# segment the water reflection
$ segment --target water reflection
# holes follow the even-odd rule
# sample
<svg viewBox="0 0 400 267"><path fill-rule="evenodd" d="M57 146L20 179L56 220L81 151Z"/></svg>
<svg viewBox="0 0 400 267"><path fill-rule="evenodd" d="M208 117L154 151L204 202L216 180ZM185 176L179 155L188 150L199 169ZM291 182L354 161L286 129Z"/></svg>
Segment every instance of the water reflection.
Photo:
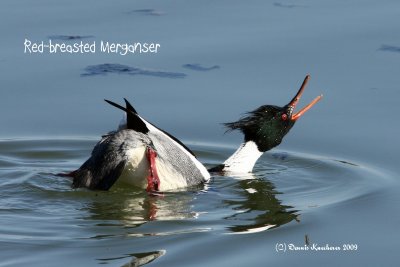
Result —
<svg viewBox="0 0 400 267"><path fill-rule="evenodd" d="M161 251L156 251L144 253L135 253L131 255L135 257L131 260L131 261L123 265L122 267L135 267L142 266L149 263L162 256L165 255L166 251L164 250L159 250Z"/></svg>
<svg viewBox="0 0 400 267"><path fill-rule="evenodd" d="M172 262L178 260L180 255L189 255L195 246L207 250L213 241L223 239L226 234L249 234L279 227L297 219L299 212L307 214L311 212L322 217L324 213L324 207L341 207L350 211L355 199L372 199L377 189L386 188L393 179L385 173L372 167L344 159L328 158L316 155L290 152L266 153L256 166L254 175L238 176L220 176L215 174L209 184L179 192L165 193L161 196L150 196L145 191L119 184L107 192L83 190L71 190L71 180L49 174L74 169L86 158L96 139L77 139L68 140L8 140L0 142L0 187L3 195L0 205L4 222L0 231L1 241L15 244L16 251L25 250L28 243L39 244L51 260L59 260L59 255L81 254L79 260L121 266L139 266L154 262L165 253ZM199 146L197 152L204 162L218 162L230 155L228 150ZM301 230L306 244L312 243L308 234ZM50 246L55 248L52 254L45 249ZM16 258L14 254L10 250L9 259ZM224 243L227 249L230 243ZM281 234L286 235L283 228Z"/></svg>
<svg viewBox="0 0 400 267"><path fill-rule="evenodd" d="M241 180L235 185L236 197L224 200L224 203L228 204L236 213L224 218L230 221L235 221L234 225L228 226L229 230L235 233L250 233L262 231L272 228L276 228L293 220L297 220L297 211L292 206L284 205L281 202L275 195L281 194L276 190L274 185L264 177L252 175L252 179Z"/></svg>
<svg viewBox="0 0 400 267"><path fill-rule="evenodd" d="M148 222L174 220L180 221L185 220L193 220L209 216L210 210L202 211L202 207L218 207L218 214L223 214L219 219L224 228L235 233L248 233L262 231L285 224L297 218L296 210L292 206L284 205L276 196L281 193L276 191L274 185L263 176L248 175L243 177L216 176L210 184L191 189L188 191L164 193L160 196L149 195L145 192L131 188L119 187L110 192L100 192L87 207L90 215L87 219L98 221L98 226L114 226L119 225L130 228L136 228ZM143 233L139 230L123 234L130 236L164 235L204 231L210 231L209 225L203 227L198 225L193 229L174 228L169 232L167 228L157 228L152 232ZM109 236L103 235L94 238L103 238ZM223 185L228 182L228 186Z"/></svg>
<svg viewBox="0 0 400 267"><path fill-rule="evenodd" d="M387 45L381 45L381 47L377 50L381 51L394 52L400 52L400 48L399 46Z"/></svg>
<svg viewBox="0 0 400 267"><path fill-rule="evenodd" d="M121 266L124 267L136 267L145 265L152 262L153 261L162 256L165 255L166 251L164 250L160 250L158 251L154 251L139 253L134 253L122 256L121 257L107 258L97 259L99 260L101 264L105 264L109 263L109 261L119 260L121 259L133 257L132 260Z"/></svg>
<svg viewBox="0 0 400 267"><path fill-rule="evenodd" d="M137 75L141 75L158 77L167 78L185 78L187 74L179 72L173 72L161 70L153 70L130 66L119 64L104 63L106 64L90 65L85 68L85 72L80 75L83 77L101 75L106 75L112 73L120 74Z"/></svg>
<svg viewBox="0 0 400 267"><path fill-rule="evenodd" d="M158 195L148 195L145 191L131 187L126 187L119 185L110 192L99 192L97 196L86 208L90 211L90 215L88 219L104 222L105 221L110 222L114 225L116 224L112 222L118 221L123 225L129 227L137 227L147 222L154 221L179 220L195 218L198 216L198 212L192 210L192 203L196 198L196 194L192 191L172 192L168 192ZM190 188L196 192L203 190L206 186L200 186L195 188Z"/></svg>
<svg viewBox="0 0 400 267"><path fill-rule="evenodd" d="M150 16L160 16L165 15L165 12L154 9L135 9L137 10L133 10L127 13L132 14L140 14Z"/></svg>
<svg viewBox="0 0 400 267"><path fill-rule="evenodd" d="M221 67L218 65L214 65L209 67L205 66L200 65L202 64L194 63L193 64L187 63L189 64L184 64L182 67L192 70L198 71L202 71L204 72L213 70L218 69Z"/></svg>
<svg viewBox="0 0 400 267"><path fill-rule="evenodd" d="M52 35L47 37L52 40L70 41L79 40L93 38L95 37L91 35Z"/></svg>

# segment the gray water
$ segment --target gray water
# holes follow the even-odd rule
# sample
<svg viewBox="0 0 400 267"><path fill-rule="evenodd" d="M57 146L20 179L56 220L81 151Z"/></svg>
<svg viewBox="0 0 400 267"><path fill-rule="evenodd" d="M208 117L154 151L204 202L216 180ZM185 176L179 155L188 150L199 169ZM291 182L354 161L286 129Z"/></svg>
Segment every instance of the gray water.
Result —
<svg viewBox="0 0 400 267"><path fill-rule="evenodd" d="M71 266L93 266L104 264L111 266L242 266L246 265L373 266L379 265L396 266L399 226L398 138L400 41L398 33L400 3L396 1L226 1L57 1L7 1L0 2L0 193L0 266ZM243 140L240 133L225 134L221 122L235 121L245 112L264 104L285 105L291 98L308 72L312 78L300 104L304 105L321 93L325 97L298 121L279 147L264 154L256 165L252 174L234 177L215 175L209 184L159 197L150 196L135 188L117 186L108 192L72 190L68 179L55 176L58 172L73 170L85 161L102 134L116 128L122 116L121 112L105 103L104 98L119 102L126 97L145 118L184 141L207 167L225 160ZM51 40L62 43L110 41L116 43L139 42L160 43L158 54L109 54L97 52L92 54L24 54L24 38L37 42ZM335 251L316 251L310 248L327 246L341 248ZM292 252L291 245L309 250Z"/></svg>

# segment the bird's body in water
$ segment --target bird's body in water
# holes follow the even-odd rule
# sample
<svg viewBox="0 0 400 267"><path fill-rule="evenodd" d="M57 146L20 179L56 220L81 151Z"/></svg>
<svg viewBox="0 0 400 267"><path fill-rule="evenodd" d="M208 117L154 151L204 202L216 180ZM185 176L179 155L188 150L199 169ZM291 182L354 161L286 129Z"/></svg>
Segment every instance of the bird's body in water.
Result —
<svg viewBox="0 0 400 267"><path fill-rule="evenodd" d="M304 113L320 100L322 96L317 97L308 105L297 113L293 112L309 79L308 75L295 97L286 105L282 107L268 105L262 106L251 112L245 117L235 122L225 124L229 130L241 130L244 135L244 141L236 152L223 163L208 170L199 162L193 153L180 141L168 133L156 127L141 117L125 98L126 108L107 100L110 104L126 112L126 123L121 124L119 129L104 136L93 149L91 157L78 169L66 175L73 177L73 188L84 187L97 190L108 190L117 180L145 189L150 192L174 190L207 182L210 178L210 172L235 173L251 172L256 161L264 152L280 144L283 138Z"/></svg>
<svg viewBox="0 0 400 267"><path fill-rule="evenodd" d="M169 134L159 129L139 116L127 100L126 103L126 108L120 106L110 101L106 101L111 104L127 112L127 120L126 124L120 126L118 130L105 135L95 147L90 158L77 170L71 173L73 177L73 188L86 187L90 189L108 190L117 180L151 191L164 191L173 190L206 182L210 179L210 175L207 170L197 159L191 151L178 140Z"/></svg>

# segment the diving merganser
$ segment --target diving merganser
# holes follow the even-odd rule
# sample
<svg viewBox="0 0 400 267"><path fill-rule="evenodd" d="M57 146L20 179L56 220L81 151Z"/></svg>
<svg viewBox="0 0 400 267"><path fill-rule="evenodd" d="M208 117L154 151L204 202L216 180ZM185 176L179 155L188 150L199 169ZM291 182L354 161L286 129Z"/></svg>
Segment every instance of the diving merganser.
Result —
<svg viewBox="0 0 400 267"><path fill-rule="evenodd" d="M293 112L310 77L307 75L299 91L289 103L283 107L264 105L251 112L245 117L236 122L226 123L228 131L237 129L242 131L244 135L244 142L235 153L222 164L208 170L199 162L192 151L176 138L170 134L158 128L141 117L129 102L125 99L126 108L108 100L106 102L126 112L126 123L122 123L117 131L111 132L103 136L93 149L91 156L80 168L66 175L73 177L72 188L84 187L97 190L108 190L117 180L125 182L152 192L173 190L207 182L210 178L210 172L235 172L240 173L251 172L258 158L266 151L280 144L283 138L302 115L321 99L322 95L318 96L312 102L295 114Z"/></svg>
<svg viewBox="0 0 400 267"><path fill-rule="evenodd" d="M126 124L120 126L118 130L103 136L93 149L91 157L77 170L70 173L73 178L72 188L84 187L99 190L108 190L118 180L125 182L144 189L150 192L165 191L196 185L206 182L210 179L210 175L206 168L199 162L192 151L176 138L148 122L140 116L129 102L125 98L126 108L108 100L106 102L126 112Z"/></svg>

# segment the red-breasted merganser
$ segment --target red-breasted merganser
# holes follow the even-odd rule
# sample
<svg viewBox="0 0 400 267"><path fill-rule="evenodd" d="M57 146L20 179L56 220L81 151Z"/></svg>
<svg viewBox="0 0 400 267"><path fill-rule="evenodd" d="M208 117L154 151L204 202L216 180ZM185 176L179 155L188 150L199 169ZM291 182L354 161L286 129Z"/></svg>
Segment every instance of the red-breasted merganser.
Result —
<svg viewBox="0 0 400 267"><path fill-rule="evenodd" d="M199 162L192 151L176 138L148 122L140 116L129 102L125 98L126 108L108 100L108 103L126 112L126 124L120 125L118 130L103 136L93 149L91 157L77 170L70 173L73 178L72 188L85 187L98 190L108 190L118 179L138 187L143 188L150 192L171 190L200 184L206 182L210 179L210 175L206 168Z"/></svg>
<svg viewBox="0 0 400 267"><path fill-rule="evenodd" d="M282 107L271 105L264 105L248 113L248 115L235 122L223 124L229 129L226 131L239 130L244 134L244 141L233 155L232 155L222 164L210 169L211 172L222 172L245 173L251 172L258 158L265 152L279 145L284 137L294 125L299 118L322 98L322 95L317 97L300 111L293 113L299 101L310 78L310 75L307 75L297 93L291 101L286 105Z"/></svg>
<svg viewBox="0 0 400 267"><path fill-rule="evenodd" d="M310 77L307 76L295 97L286 105L282 107L268 105L262 106L251 112L245 117L236 122L224 124L231 130L239 129L244 133L244 142L235 153L222 164L208 170L199 162L192 151L176 138L170 134L158 128L141 117L129 102L125 99L126 108L106 99L106 102L126 112L126 123L121 124L118 130L104 135L94 148L90 158L78 169L66 175L73 177L72 188L84 187L97 190L109 190L118 179L151 192L174 190L207 182L210 178L210 172L236 172L240 173L251 172L256 161L264 152L280 144L283 138L289 131L300 117L323 97L319 96L297 113L292 113L299 100Z"/></svg>

